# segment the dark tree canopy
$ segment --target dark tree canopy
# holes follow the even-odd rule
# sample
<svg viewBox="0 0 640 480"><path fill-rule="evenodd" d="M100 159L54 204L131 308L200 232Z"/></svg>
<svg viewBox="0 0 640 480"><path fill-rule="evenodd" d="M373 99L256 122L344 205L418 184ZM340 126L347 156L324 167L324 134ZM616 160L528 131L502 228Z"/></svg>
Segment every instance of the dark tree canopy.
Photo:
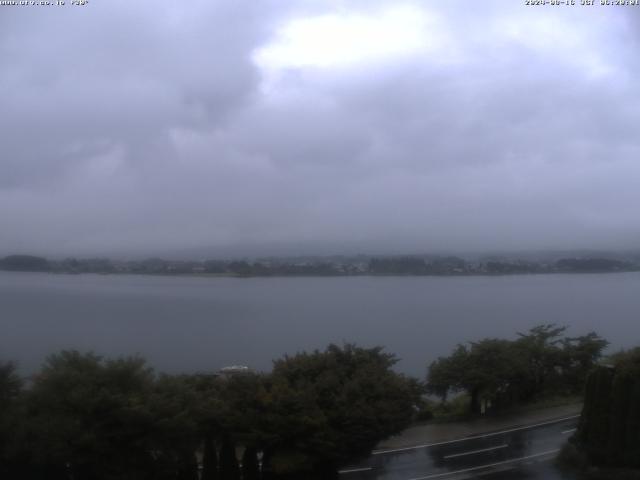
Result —
<svg viewBox="0 0 640 480"><path fill-rule="evenodd" d="M350 458L368 453L378 441L399 431L408 425L412 418L414 405L418 403L421 392L416 382L390 370L396 361L395 356L383 352L381 348L364 349L348 344L343 347L332 345L322 352L303 353L276 361L270 381L268 426L271 431L284 432L274 439L272 446L276 453L273 458L276 468L284 471L297 468L303 464L320 471L325 466L331 468Z"/></svg>
<svg viewBox="0 0 640 480"><path fill-rule="evenodd" d="M586 453L589 461L597 465L620 467L640 468L640 347L614 356L612 365L598 367L589 374L585 394L585 401L579 427L574 439L578 446Z"/></svg>
<svg viewBox="0 0 640 480"><path fill-rule="evenodd" d="M483 405L487 407L498 408L532 400L550 393L581 393L587 374L596 363L608 343L593 332L579 337L562 337L567 328L548 324L534 327L526 333L518 334L519 338L515 340L487 339L457 346L450 356L437 359L429 367L427 388L430 393L445 399L450 392L467 392L470 397L470 413L480 413Z"/></svg>
<svg viewBox="0 0 640 480"><path fill-rule="evenodd" d="M268 470L275 475L323 472L334 473L338 465L359 455L367 454L377 442L407 426L411 419L420 394L418 383L390 370L396 359L379 348L366 349L347 344L342 347L332 345L322 352L302 353L275 361L272 374L202 375L157 375L138 357L109 360L93 354L66 351L50 356L27 389L16 375L13 364L0 364L0 471L2 478L100 480L195 480L198 476L198 460L202 461L202 475L206 480L256 478L259 455ZM240 453L243 457L243 469L238 468Z"/></svg>
<svg viewBox="0 0 640 480"><path fill-rule="evenodd" d="M12 271L24 271L41 272L50 270L50 266L48 260L41 257L30 255L10 255L0 260L0 269Z"/></svg>

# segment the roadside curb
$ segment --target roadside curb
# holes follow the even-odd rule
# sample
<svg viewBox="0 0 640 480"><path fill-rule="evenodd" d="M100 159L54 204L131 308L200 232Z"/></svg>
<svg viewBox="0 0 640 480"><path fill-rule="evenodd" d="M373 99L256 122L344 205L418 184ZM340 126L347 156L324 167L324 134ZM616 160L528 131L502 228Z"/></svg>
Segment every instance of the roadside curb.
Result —
<svg viewBox="0 0 640 480"><path fill-rule="evenodd" d="M371 455L381 455L411 450L426 448L476 439L500 435L517 431L535 428L558 423L575 419L581 416L579 415L574 415L522 426L514 426L504 429L484 433L480 433L458 438L424 444L389 449L375 450L371 452Z"/></svg>
<svg viewBox="0 0 640 480"><path fill-rule="evenodd" d="M403 451L450 443L457 441L488 437L502 433L526 429L549 424L558 423L580 417L581 411L581 405L576 404L574 408L567 408L563 414L544 417L529 416L533 418L518 423L514 417L514 423L506 423L502 425L473 425L473 422L452 422L448 424L438 424L434 429L446 431L448 426L452 431L449 435L442 432L429 432L423 431L435 427L428 424L417 427L411 427L400 434L398 437L409 436L416 437L412 443L408 437L406 443L395 437L395 442L387 440L380 443L378 448L372 451L373 456L396 451ZM500 422L496 418L496 423Z"/></svg>

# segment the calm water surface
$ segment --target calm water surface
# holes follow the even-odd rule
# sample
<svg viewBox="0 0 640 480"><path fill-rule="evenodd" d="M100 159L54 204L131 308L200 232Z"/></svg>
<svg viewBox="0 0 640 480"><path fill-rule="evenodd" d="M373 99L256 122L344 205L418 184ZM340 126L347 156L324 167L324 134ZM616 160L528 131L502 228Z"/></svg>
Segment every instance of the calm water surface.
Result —
<svg viewBox="0 0 640 480"><path fill-rule="evenodd" d="M355 342L363 346L383 345L401 359L396 369L422 378L430 361L449 352L459 342L493 336L510 337L539 323L557 323L570 326L570 334L580 335L595 329L617 348L640 344L640 273L576 275L540 275L489 277L381 277L298 278L223 278L75 275L60 275L0 272L0 359L16 359L24 372L34 371L49 353L68 347L110 355L141 353L158 369L171 372L215 370L229 364L245 364L260 370L270 369L271 361L285 353L325 347L330 342Z"/></svg>

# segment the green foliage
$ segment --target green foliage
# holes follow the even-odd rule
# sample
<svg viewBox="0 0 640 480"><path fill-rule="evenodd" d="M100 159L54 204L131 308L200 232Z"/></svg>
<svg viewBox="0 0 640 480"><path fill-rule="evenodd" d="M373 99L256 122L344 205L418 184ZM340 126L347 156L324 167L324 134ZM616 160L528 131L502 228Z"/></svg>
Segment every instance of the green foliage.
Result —
<svg viewBox="0 0 640 480"><path fill-rule="evenodd" d="M630 262L604 258L564 258L566 259L561 259L556 262L556 270L564 272L612 272L634 270L634 265Z"/></svg>
<svg viewBox="0 0 640 480"><path fill-rule="evenodd" d="M198 428L194 414L197 398L186 377L155 376L142 359L135 357L107 361L93 354L83 354L73 351L64 351L49 358L26 395L26 437L32 439L27 448L31 478L41 478L48 471L61 471L78 479L134 479L157 478L196 479L197 467L194 454L199 443Z"/></svg>
<svg viewBox="0 0 640 480"><path fill-rule="evenodd" d="M517 375L519 363L511 342L497 339L486 339L479 342L472 342L469 346L458 345L450 357L440 358L429 367L429 391L445 398L449 391L465 391L471 396L470 405L471 413L479 413L481 398L490 396L493 400L499 395L507 391L510 381Z"/></svg>
<svg viewBox="0 0 640 480"><path fill-rule="evenodd" d="M139 358L122 359L108 362L92 354L81 354L71 350L49 357L40 374L36 376L26 399L27 404L29 436L34 439L32 463L46 469L65 470L77 478L134 478L128 475L149 471L148 434L150 419L144 401L152 380L152 373Z"/></svg>
<svg viewBox="0 0 640 480"><path fill-rule="evenodd" d="M432 420L434 417L434 410L432 406L428 404L423 404L417 407L419 408L415 416L415 422L426 422Z"/></svg>
<svg viewBox="0 0 640 480"><path fill-rule="evenodd" d="M591 332L583 336L571 338L566 338L562 340L562 355L563 375L562 379L571 391L578 392L584 387L587 377L592 368L596 365L600 358L604 349L609 345L609 342L601 338L595 332Z"/></svg>
<svg viewBox="0 0 640 480"><path fill-rule="evenodd" d="M217 426L218 430L232 436L234 440L239 441L243 444L254 445L265 442L265 438L270 436L271 432L265 432L260 428L265 407L266 391L266 384L264 376L253 373L236 374L219 384L219 396L221 402L218 408L218 421Z"/></svg>
<svg viewBox="0 0 640 480"><path fill-rule="evenodd" d="M0 478L10 478L19 465L13 465L15 454L14 450L17 433L20 425L20 408L19 401L22 391L23 383L17 374L15 364L10 362L0 364Z"/></svg>
<svg viewBox="0 0 640 480"><path fill-rule="evenodd" d="M301 471L334 473L340 463L369 452L378 441L401 430L411 421L422 391L418 382L393 372L394 356L382 352L381 348L365 349L350 345L340 346L331 345L325 350L276 360L272 374L241 374L224 377L209 375L157 375L138 357L107 360L94 354L65 351L49 357L29 388L24 390L12 364L0 365L0 456L2 478L100 480L194 480L198 477L197 452L203 455L202 479L249 479L258 477L258 451L264 451L264 459L272 473L298 475ZM242 473L236 457L236 445L244 451Z"/></svg>
<svg viewBox="0 0 640 480"><path fill-rule="evenodd" d="M12 271L21 271L42 272L51 270L49 263L45 258L29 255L10 255L0 260L0 269Z"/></svg>
<svg viewBox="0 0 640 480"><path fill-rule="evenodd" d="M589 376L585 390L585 401L579 427L576 436L586 448L588 456L596 462L601 462L605 460L609 434L611 405L611 393L613 378L613 371L605 367L597 367Z"/></svg>
<svg viewBox="0 0 640 480"><path fill-rule="evenodd" d="M281 432L273 441L271 447L278 451L288 452L290 458L299 458L303 454L313 460L305 464L320 470L326 466L333 467L343 461L369 452L378 441L400 431L410 423L413 415L413 407L418 403L421 391L417 383L390 370L397 360L393 355L382 352L381 348L364 349L348 344L341 347L332 344L323 352L303 353L276 361L271 378L269 393L268 423L271 431Z"/></svg>
<svg viewBox="0 0 640 480"><path fill-rule="evenodd" d="M640 468L640 413L638 407L640 403L640 347L630 351L617 354L614 358L614 365L607 367L599 367L589 374L586 388L584 409L575 441L587 455L591 462L597 465Z"/></svg>
<svg viewBox="0 0 640 480"><path fill-rule="evenodd" d="M461 393L454 396L444 402L438 402L433 408L433 414L435 419L454 420L463 418L469 416L470 404L470 396L465 393Z"/></svg>
<svg viewBox="0 0 640 480"><path fill-rule="evenodd" d="M404 275L424 275L428 272L426 263L422 258L410 257L395 257L391 258L374 258L369 261L369 271L373 274Z"/></svg>
<svg viewBox="0 0 640 480"><path fill-rule="evenodd" d="M608 343L592 332L582 337L571 338L562 336L566 328L549 324L534 327L526 333L520 333L517 340L487 339L465 345L458 345L449 357L440 357L429 366L427 388L429 393L441 397L444 402L450 392L465 392L470 396L469 413L481 413L482 405L500 408L520 402L529 402L551 393L574 394L582 390L587 373L596 363Z"/></svg>
<svg viewBox="0 0 640 480"><path fill-rule="evenodd" d="M22 381L17 374L15 363L10 362L0 364L0 414L6 411L12 403L16 400L22 389Z"/></svg>

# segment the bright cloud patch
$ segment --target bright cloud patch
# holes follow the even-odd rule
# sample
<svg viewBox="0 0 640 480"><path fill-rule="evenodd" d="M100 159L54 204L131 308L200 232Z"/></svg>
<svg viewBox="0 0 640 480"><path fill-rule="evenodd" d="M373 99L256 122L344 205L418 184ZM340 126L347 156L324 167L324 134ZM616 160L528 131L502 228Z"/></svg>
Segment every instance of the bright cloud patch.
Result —
<svg viewBox="0 0 640 480"><path fill-rule="evenodd" d="M274 42L258 50L255 56L256 62L263 68L279 68L312 66L317 67L336 67L368 62L415 53L424 50L431 50L441 43L441 34L437 32L435 18L417 7L401 6L378 11L372 14L350 13L335 13L312 17L295 19L286 24L280 29Z"/></svg>

